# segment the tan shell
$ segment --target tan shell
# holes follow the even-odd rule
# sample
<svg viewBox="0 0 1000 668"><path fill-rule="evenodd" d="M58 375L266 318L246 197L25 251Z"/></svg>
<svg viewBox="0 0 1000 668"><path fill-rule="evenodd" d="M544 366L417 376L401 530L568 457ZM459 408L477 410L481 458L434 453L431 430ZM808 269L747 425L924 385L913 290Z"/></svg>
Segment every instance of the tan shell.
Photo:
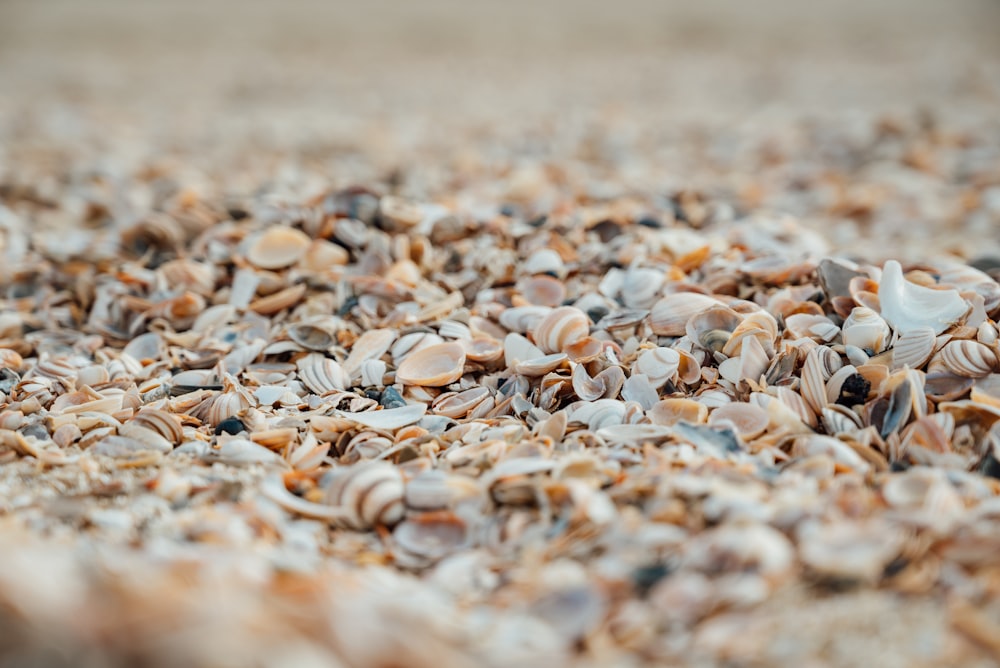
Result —
<svg viewBox="0 0 1000 668"><path fill-rule="evenodd" d="M406 384L433 387L439 387L455 382L462 376L466 359L465 349L459 342L448 342L430 346L408 355L404 361L398 367L396 375L397 380Z"/></svg>
<svg viewBox="0 0 1000 668"><path fill-rule="evenodd" d="M310 271L321 272L328 271L331 267L345 265L350 261L350 255L348 251L340 246L324 239L314 239L309 245L299 262L301 268Z"/></svg>
<svg viewBox="0 0 1000 668"><path fill-rule="evenodd" d="M900 335L892 349L892 368L901 368L905 366L915 369L921 368L929 360L935 349L936 341L934 330L929 327L915 327Z"/></svg>
<svg viewBox="0 0 1000 668"><path fill-rule="evenodd" d="M129 422L139 425L156 432L175 445L180 444L183 438L183 433L180 419L175 415L163 410L147 408L139 411Z"/></svg>
<svg viewBox="0 0 1000 668"><path fill-rule="evenodd" d="M304 256L311 243L310 238L301 231L289 227L275 226L265 231L253 240L246 253L247 260L257 267L264 269L280 269L296 263Z"/></svg>
<svg viewBox="0 0 1000 668"><path fill-rule="evenodd" d="M350 467L335 470L325 483L325 499L329 505L341 508L346 511L344 524L352 529L363 530L380 525L393 526L403 518L405 485L401 472L396 466L383 462L364 462Z"/></svg>
<svg viewBox="0 0 1000 668"><path fill-rule="evenodd" d="M971 400L975 402L990 405L996 408L1000 409L1000 374L990 374L976 380L971 390Z"/></svg>
<svg viewBox="0 0 1000 668"><path fill-rule="evenodd" d="M490 397L491 393L487 387L477 387L460 392L450 392L439 395L431 404L431 410L440 415L453 418L460 418L465 416L471 411Z"/></svg>
<svg viewBox="0 0 1000 668"><path fill-rule="evenodd" d="M685 327L685 332L689 339L702 347L715 352L721 352L729 340L732 333L742 322L742 316L728 307L717 305L698 312L689 318Z"/></svg>
<svg viewBox="0 0 1000 668"><path fill-rule="evenodd" d="M867 307L860 306L854 308L842 326L842 333L844 344L856 346L863 350L878 353L886 348L891 334L891 330L886 322L878 313Z"/></svg>
<svg viewBox="0 0 1000 668"><path fill-rule="evenodd" d="M367 360L380 358L385 354L396 339L396 331L389 329L373 329L366 332L356 340L351 348L350 353L343 366L345 371L354 377L363 363Z"/></svg>
<svg viewBox="0 0 1000 668"><path fill-rule="evenodd" d="M754 404L734 402L714 409L709 416L708 421L709 425L716 425L725 422L731 423L739 436L746 440L750 440L762 434L768 426L770 418L766 410Z"/></svg>
<svg viewBox="0 0 1000 668"><path fill-rule="evenodd" d="M1000 363L995 352L987 346L976 341L968 340L952 340L945 344L943 348L935 355L931 362L932 366L939 365L949 372L961 377L974 378L985 376L996 370Z"/></svg>
<svg viewBox="0 0 1000 668"><path fill-rule="evenodd" d="M311 391L320 395L339 390L343 390L350 386L350 377L338 363L329 358L314 356L310 356L298 362L298 375L303 384Z"/></svg>
<svg viewBox="0 0 1000 668"><path fill-rule="evenodd" d="M663 399L647 411L647 415L654 425L672 425L682 420L688 422L696 424L707 422L709 414L708 408L703 404L692 399L680 398Z"/></svg>
<svg viewBox="0 0 1000 668"><path fill-rule="evenodd" d="M517 284L517 291L529 304L550 307L558 307L566 298L566 288L563 281L548 275L542 274L521 279Z"/></svg>
<svg viewBox="0 0 1000 668"><path fill-rule="evenodd" d="M555 308L543 318L534 329L533 334L536 344L546 353L559 353L572 344L586 337L589 333L590 322L588 317L583 311L571 306Z"/></svg>
<svg viewBox="0 0 1000 668"><path fill-rule="evenodd" d="M649 325L654 333L663 336L684 336L688 320L698 313L720 303L717 299L703 294L690 292L678 292L663 297L654 304L648 316Z"/></svg>

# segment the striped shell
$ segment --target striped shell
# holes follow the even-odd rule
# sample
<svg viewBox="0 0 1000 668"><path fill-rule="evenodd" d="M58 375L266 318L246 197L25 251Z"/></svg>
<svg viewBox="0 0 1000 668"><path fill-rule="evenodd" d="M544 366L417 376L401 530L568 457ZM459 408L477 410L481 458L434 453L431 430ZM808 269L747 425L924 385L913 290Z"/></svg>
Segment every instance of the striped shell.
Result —
<svg viewBox="0 0 1000 668"><path fill-rule="evenodd" d="M948 371L958 376L970 378L977 378L985 376L996 370L1000 361L994 351L987 346L976 341L968 340L954 340L948 342L935 356L931 364L940 364Z"/></svg>
<svg viewBox="0 0 1000 668"><path fill-rule="evenodd" d="M534 329L533 333L536 344L546 353L559 353L572 344L588 336L590 322L588 317L583 311L571 306L555 308L543 318Z"/></svg>
<svg viewBox="0 0 1000 668"><path fill-rule="evenodd" d="M680 353L673 349L664 347L658 347L643 351L638 357L633 365L633 373L645 374L654 388L658 389L664 385L677 374L681 359Z"/></svg>
<svg viewBox="0 0 1000 668"><path fill-rule="evenodd" d="M298 362L298 377L306 387L315 394L322 395L331 392L345 389L350 386L350 377L338 363L331 359L315 355L311 355Z"/></svg>
<svg viewBox="0 0 1000 668"><path fill-rule="evenodd" d="M934 351L936 340L933 328L928 327L916 327L900 335L892 349L892 368L900 368L907 366L914 369L921 368L930 358Z"/></svg>
<svg viewBox="0 0 1000 668"><path fill-rule="evenodd" d="M719 304L719 300L703 294L691 292L678 292L663 297L653 305L648 317L649 325L654 333L663 336L683 336L688 321L691 317L704 310Z"/></svg>
<svg viewBox="0 0 1000 668"><path fill-rule="evenodd" d="M397 380L409 385L417 385L431 387L438 387L450 384L461 378L466 360L465 348L459 343L454 341L430 346L410 354L398 367L396 375Z"/></svg>
<svg viewBox="0 0 1000 668"><path fill-rule="evenodd" d="M179 444L183 437L183 433L180 419L175 415L163 410L146 408L138 412L129 422L156 432L173 444Z"/></svg>
<svg viewBox="0 0 1000 668"><path fill-rule="evenodd" d="M385 462L365 462L349 467L335 470L325 482L325 499L328 504L345 510L344 524L352 529L363 530L380 525L393 526L403 518L405 485L402 474L396 466Z"/></svg>

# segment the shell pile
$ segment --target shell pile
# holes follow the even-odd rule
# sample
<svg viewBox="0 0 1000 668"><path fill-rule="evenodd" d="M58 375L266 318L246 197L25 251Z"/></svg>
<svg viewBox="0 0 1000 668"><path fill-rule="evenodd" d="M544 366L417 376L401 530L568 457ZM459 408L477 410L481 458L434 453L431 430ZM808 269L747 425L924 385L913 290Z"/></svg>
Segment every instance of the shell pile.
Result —
<svg viewBox="0 0 1000 668"><path fill-rule="evenodd" d="M851 59L798 58L811 33L760 40L781 53L773 68L729 50L739 35L703 25L696 3L583 3L546 21L548 2L476 8L505 36L495 59L454 56L453 40L489 54L489 36L463 30L458 18L468 3L449 2L418 20L404 5L377 12L363 3L199 3L233 10L217 27L167 3L98 2L87 11L116 13L96 54L96 78L74 77L76 59L29 50L46 20L67 23L56 35L72 49L99 20L54 0L59 11L14 2L26 29L2 31L0 123L0 665L412 667L988 665L1000 664L1000 149L997 71L967 43L916 42L878 63L863 60L925 18L962 10L910 8L883 31L850 22ZM826 115L781 114L788 85L818 101L870 87L879 103L909 84L934 103L928 112L853 116L831 102ZM184 18L163 40L129 32L128 14L141 11ZM691 124L670 114L701 95L736 118L716 126L694 106ZM146 68L107 55L134 46L139 63L164 45L171 50ZM448 53L447 66L390 56L425 40L421 58ZM689 19L656 20L659 5L692 5ZM43 73L56 66L67 99L54 103ZM202 34L219 44L218 60L192 49ZM902 54L931 54L925 67L901 68ZM268 17L257 41L238 19ZM710 38L696 59L684 45ZM525 13L504 29L505 11Z"/></svg>

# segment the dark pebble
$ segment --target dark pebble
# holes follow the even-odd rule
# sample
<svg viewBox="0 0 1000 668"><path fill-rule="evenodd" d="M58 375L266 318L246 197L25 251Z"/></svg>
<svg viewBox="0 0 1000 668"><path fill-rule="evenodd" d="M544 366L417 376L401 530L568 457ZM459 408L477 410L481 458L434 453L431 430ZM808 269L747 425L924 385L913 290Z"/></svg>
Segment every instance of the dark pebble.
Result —
<svg viewBox="0 0 1000 668"><path fill-rule="evenodd" d="M215 429L214 433L218 435L224 432L231 435L235 435L247 430L243 422L237 418L233 417L229 417L218 424Z"/></svg>
<svg viewBox="0 0 1000 668"><path fill-rule="evenodd" d="M379 402L385 409L397 408L404 407L406 403L400 393L393 387L387 387L381 394Z"/></svg>
<svg viewBox="0 0 1000 668"><path fill-rule="evenodd" d="M631 575L632 582L640 597L645 597L649 592L658 582L671 574L671 570L666 564L661 562L637 568Z"/></svg>

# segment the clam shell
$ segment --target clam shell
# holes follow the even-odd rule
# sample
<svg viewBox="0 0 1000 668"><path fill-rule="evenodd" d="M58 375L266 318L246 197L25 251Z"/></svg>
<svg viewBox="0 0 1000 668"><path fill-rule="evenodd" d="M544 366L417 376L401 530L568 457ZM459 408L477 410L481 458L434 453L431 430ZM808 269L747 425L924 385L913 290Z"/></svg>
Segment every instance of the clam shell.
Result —
<svg viewBox="0 0 1000 668"><path fill-rule="evenodd" d="M991 405L995 408L1000 409L1000 374L992 374L992 373L976 380L972 388L970 397L972 401L979 403Z"/></svg>
<svg viewBox="0 0 1000 668"><path fill-rule="evenodd" d="M406 384L433 387L439 387L455 382L462 376L466 359L465 349L459 342L448 342L427 347L411 354L399 365L396 375L397 380Z"/></svg>
<svg viewBox="0 0 1000 668"><path fill-rule="evenodd" d="M685 326L685 332L689 339L699 345L714 352L721 352L728 341L732 333L742 322L742 316L728 307L717 305L700 311L689 318Z"/></svg>
<svg viewBox="0 0 1000 668"><path fill-rule="evenodd" d="M548 313L537 325L533 331L533 336L536 343L545 353L559 353L572 344L584 338L589 334L590 320L584 312L574 307L567 306L557 308Z"/></svg>
<svg viewBox="0 0 1000 668"><path fill-rule="evenodd" d="M427 408L425 404L411 404L404 407L360 412L338 412L341 417L374 429L390 431L418 422L426 412Z"/></svg>
<svg viewBox="0 0 1000 668"><path fill-rule="evenodd" d="M663 336L684 336L688 320L699 312L720 304L718 300L712 297L698 293L688 292L678 292L666 296L657 301L652 307L648 316L648 320L650 327L654 333Z"/></svg>
<svg viewBox="0 0 1000 668"><path fill-rule="evenodd" d="M623 303L628 308L649 308L654 302L659 294L665 279L664 272L654 268L630 267L625 273L620 292Z"/></svg>
<svg viewBox="0 0 1000 668"><path fill-rule="evenodd" d="M326 502L332 506L342 508L345 512L344 524L352 529L365 530L379 525L392 526L402 520L405 510L404 502L405 486L401 472L396 466L383 462L364 462L345 468L337 469L323 482Z"/></svg>
<svg viewBox="0 0 1000 668"><path fill-rule="evenodd" d="M431 410L438 414L453 418L462 418L492 395L488 387L477 387L460 392L449 392L438 396L431 404Z"/></svg>
<svg viewBox="0 0 1000 668"><path fill-rule="evenodd" d="M915 369L921 368L930 358L935 350L936 340L934 330L929 327L914 327L900 335L892 349L892 365L894 369L906 366Z"/></svg>
<svg viewBox="0 0 1000 668"><path fill-rule="evenodd" d="M617 397L625 381L624 371L619 367L613 366L603 370L593 377L589 375L585 366L581 364L575 367L572 374L572 383L574 391L581 400L588 401L594 401L600 399L613 399Z"/></svg>
<svg viewBox="0 0 1000 668"><path fill-rule="evenodd" d="M340 390L346 390L350 385L350 378L346 371L335 361L328 358L311 355L297 362L298 376L302 383L313 393L321 395Z"/></svg>
<svg viewBox="0 0 1000 668"><path fill-rule="evenodd" d="M247 260L257 267L264 269L280 269L296 263L304 256L311 243L311 239L299 230L287 227L274 226L269 228L251 241L246 253Z"/></svg>
<svg viewBox="0 0 1000 668"><path fill-rule="evenodd" d="M289 326L286 331L289 338L306 350L323 352L328 350L335 345L336 340L332 334L327 329L313 324L303 323L296 323Z"/></svg>
<svg viewBox="0 0 1000 668"><path fill-rule="evenodd" d="M932 359L931 365L939 364L945 370L957 376L969 378L977 378L985 376L996 370L1000 361L994 351L987 346L976 341L968 340L951 340Z"/></svg>
<svg viewBox="0 0 1000 668"><path fill-rule="evenodd" d="M654 388L658 389L676 376L680 365L681 355L674 349L663 347L657 347L642 351L633 365L633 373L645 374Z"/></svg>
<svg viewBox="0 0 1000 668"><path fill-rule="evenodd" d="M517 291L529 304L548 307L557 307L566 300L566 288L564 282L551 276L542 274L521 279L516 286Z"/></svg>
<svg viewBox="0 0 1000 668"><path fill-rule="evenodd" d="M354 343L351 348L350 353L343 366L345 371L353 377L357 375L363 363L368 360L381 358L390 348L395 340L397 335L395 331L390 329L372 329L361 335Z"/></svg>
<svg viewBox="0 0 1000 668"><path fill-rule="evenodd" d="M897 261L891 260L885 263L879 285L879 298L882 317L897 331L904 334L916 328L929 327L935 334L939 334L961 320L969 310L969 305L956 290L937 290L918 285L904 278L901 265Z"/></svg>
<svg viewBox="0 0 1000 668"><path fill-rule="evenodd" d="M521 334L533 331L552 310L552 309L546 306L524 306L520 307L516 307L505 310L499 317L500 324L510 332L521 333Z"/></svg>
<svg viewBox="0 0 1000 668"><path fill-rule="evenodd" d="M183 438L183 433L180 419L175 415L163 410L147 408L141 410L128 421L154 431L175 445L179 444Z"/></svg>
<svg viewBox="0 0 1000 668"><path fill-rule="evenodd" d="M766 410L753 404L733 402L712 410L708 418L708 424L715 426L726 423L732 424L737 434L745 440L751 440L762 434L768 426L770 419Z"/></svg>

